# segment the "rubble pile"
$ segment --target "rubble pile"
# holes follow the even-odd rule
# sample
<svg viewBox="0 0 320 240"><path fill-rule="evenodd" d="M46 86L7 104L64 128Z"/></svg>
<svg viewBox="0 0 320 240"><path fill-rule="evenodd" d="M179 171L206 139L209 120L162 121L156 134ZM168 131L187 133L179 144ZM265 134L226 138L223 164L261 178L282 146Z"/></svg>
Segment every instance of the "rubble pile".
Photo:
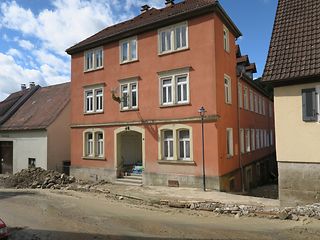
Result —
<svg viewBox="0 0 320 240"><path fill-rule="evenodd" d="M67 186L69 184L75 182L75 178L65 175L67 174L62 174L53 170L45 170L41 168L33 168L29 169L24 169L17 173L13 175L7 177L3 179L3 183L4 187L11 188L29 188L56 189L60 189Z"/></svg>

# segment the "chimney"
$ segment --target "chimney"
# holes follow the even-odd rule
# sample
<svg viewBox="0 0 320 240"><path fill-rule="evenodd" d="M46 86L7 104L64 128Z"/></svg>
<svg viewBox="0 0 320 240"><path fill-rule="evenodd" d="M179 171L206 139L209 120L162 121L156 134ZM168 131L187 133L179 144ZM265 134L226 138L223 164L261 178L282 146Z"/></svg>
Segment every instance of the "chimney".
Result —
<svg viewBox="0 0 320 240"><path fill-rule="evenodd" d="M167 8L168 7L173 6L175 4L174 1L175 0L166 0L165 4Z"/></svg>
<svg viewBox="0 0 320 240"><path fill-rule="evenodd" d="M150 8L150 6L148 5L143 5L141 8L141 13L143 13L147 12Z"/></svg>
<svg viewBox="0 0 320 240"><path fill-rule="evenodd" d="M26 90L26 84L21 84L21 91Z"/></svg>
<svg viewBox="0 0 320 240"><path fill-rule="evenodd" d="M31 88L35 87L35 82L30 82L29 85L30 89Z"/></svg>

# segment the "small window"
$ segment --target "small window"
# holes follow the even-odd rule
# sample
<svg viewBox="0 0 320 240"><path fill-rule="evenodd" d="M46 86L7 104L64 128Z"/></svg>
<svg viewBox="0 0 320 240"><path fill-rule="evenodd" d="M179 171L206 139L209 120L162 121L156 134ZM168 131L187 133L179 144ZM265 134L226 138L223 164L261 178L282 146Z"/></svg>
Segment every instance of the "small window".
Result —
<svg viewBox="0 0 320 240"><path fill-rule="evenodd" d="M242 154L245 153L245 148L244 141L245 143L244 129L241 128L240 131L240 149Z"/></svg>
<svg viewBox="0 0 320 240"><path fill-rule="evenodd" d="M120 86L121 90L121 110L125 110L136 109L138 108L138 83L135 81L131 82L122 83Z"/></svg>
<svg viewBox="0 0 320 240"><path fill-rule="evenodd" d="M165 160L172 160L173 158L173 131L171 130L167 130L163 131L163 156Z"/></svg>
<svg viewBox="0 0 320 240"><path fill-rule="evenodd" d="M158 30L159 48L159 53L161 54L182 50L188 48L188 29L186 21L185 23L182 23L174 25Z"/></svg>
<svg viewBox="0 0 320 240"><path fill-rule="evenodd" d="M223 38L224 50L228 52L230 51L229 42L229 31L226 26L224 26L223 31Z"/></svg>
<svg viewBox="0 0 320 240"><path fill-rule="evenodd" d="M249 106L248 99L248 89L246 86L244 89L244 109L248 110Z"/></svg>
<svg viewBox="0 0 320 240"><path fill-rule="evenodd" d="M103 88L101 87L98 88L88 89L85 90L84 95L85 99L84 104L84 112L87 113L102 113L103 111L103 103L104 99Z"/></svg>
<svg viewBox="0 0 320 240"><path fill-rule="evenodd" d="M246 129L245 132L246 146L246 152L250 152L251 151L250 144L250 129Z"/></svg>
<svg viewBox="0 0 320 240"><path fill-rule="evenodd" d="M251 129L251 148L253 152L256 148L255 143L255 129Z"/></svg>
<svg viewBox="0 0 320 240"><path fill-rule="evenodd" d="M137 37L133 37L135 38L132 38L120 41L120 61L121 63L125 63L137 60L138 58L138 46Z"/></svg>
<svg viewBox="0 0 320 240"><path fill-rule="evenodd" d="M231 128L227 128L226 130L227 140L226 138L227 142L226 140L227 146L227 157L232 157L233 155L233 129Z"/></svg>
<svg viewBox="0 0 320 240"><path fill-rule="evenodd" d="M239 108L242 108L243 106L243 99L242 88L242 84L240 83L238 83L238 98Z"/></svg>
<svg viewBox="0 0 320 240"><path fill-rule="evenodd" d="M308 122L317 121L318 119L319 111L318 106L318 102L319 94L317 93L315 88L311 88L309 89L302 89L302 111L303 121Z"/></svg>
<svg viewBox="0 0 320 240"><path fill-rule="evenodd" d="M85 52L84 56L85 61L85 65L84 69L85 71L89 71L99 69L103 67L103 48L99 48L91 50Z"/></svg>
<svg viewBox="0 0 320 240"><path fill-rule="evenodd" d="M225 75L224 77L224 81L225 95L225 101L227 104L231 104L232 102L232 98L231 93L232 95L231 86L231 80L229 76Z"/></svg>
<svg viewBox="0 0 320 240"><path fill-rule="evenodd" d="M36 168L36 159L34 158L28 158L28 166L29 170L31 168Z"/></svg>
<svg viewBox="0 0 320 240"><path fill-rule="evenodd" d="M160 103L162 106L169 105L174 105L185 104L189 103L189 74L187 73L179 73L177 74L167 75L163 77L160 77Z"/></svg>

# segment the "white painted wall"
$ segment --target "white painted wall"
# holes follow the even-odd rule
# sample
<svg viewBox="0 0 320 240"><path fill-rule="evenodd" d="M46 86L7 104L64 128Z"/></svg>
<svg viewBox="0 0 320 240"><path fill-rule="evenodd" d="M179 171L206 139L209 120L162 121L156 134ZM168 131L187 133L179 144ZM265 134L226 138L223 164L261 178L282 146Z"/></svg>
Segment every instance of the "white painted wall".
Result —
<svg viewBox="0 0 320 240"><path fill-rule="evenodd" d="M28 168L28 158L36 158L36 167L40 167L46 169L47 169L47 134L45 130L40 131L20 131L7 133L1 132L0 135L0 141L13 141L13 174L23 169Z"/></svg>

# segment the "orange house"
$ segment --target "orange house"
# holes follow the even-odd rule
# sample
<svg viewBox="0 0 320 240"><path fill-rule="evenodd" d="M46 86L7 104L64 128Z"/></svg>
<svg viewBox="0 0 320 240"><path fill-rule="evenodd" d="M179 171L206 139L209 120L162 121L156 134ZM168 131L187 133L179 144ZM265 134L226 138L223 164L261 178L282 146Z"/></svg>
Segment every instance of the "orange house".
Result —
<svg viewBox="0 0 320 240"><path fill-rule="evenodd" d="M157 9L144 5L140 15L128 21L109 27L68 49L67 53L72 56L71 75L72 120L71 133L71 173L76 177L95 180L105 179L113 182L125 179L129 181L146 185L174 185L194 187L203 187L204 171L206 188L227 191L239 191L247 183L248 187L256 182L255 177L258 163L267 161L274 151L267 136L273 128L270 117L266 115L266 110L272 103L252 80L249 74L255 71L246 63L237 63L239 49L234 42L241 34L217 1L211 0L187 0L176 4L171 0L167 0L165 9ZM241 128L259 130L259 142L262 134L264 144L252 151L246 151L241 154L240 141L244 144L241 137ZM257 112L238 107L239 90L240 83L245 89L253 91L257 99L261 104L261 109ZM204 120L204 140L202 149L202 119L198 111L202 105L206 110ZM237 71L243 65L244 75ZM262 98L264 102L265 115L262 111ZM248 102L250 97L247 91Z"/></svg>

